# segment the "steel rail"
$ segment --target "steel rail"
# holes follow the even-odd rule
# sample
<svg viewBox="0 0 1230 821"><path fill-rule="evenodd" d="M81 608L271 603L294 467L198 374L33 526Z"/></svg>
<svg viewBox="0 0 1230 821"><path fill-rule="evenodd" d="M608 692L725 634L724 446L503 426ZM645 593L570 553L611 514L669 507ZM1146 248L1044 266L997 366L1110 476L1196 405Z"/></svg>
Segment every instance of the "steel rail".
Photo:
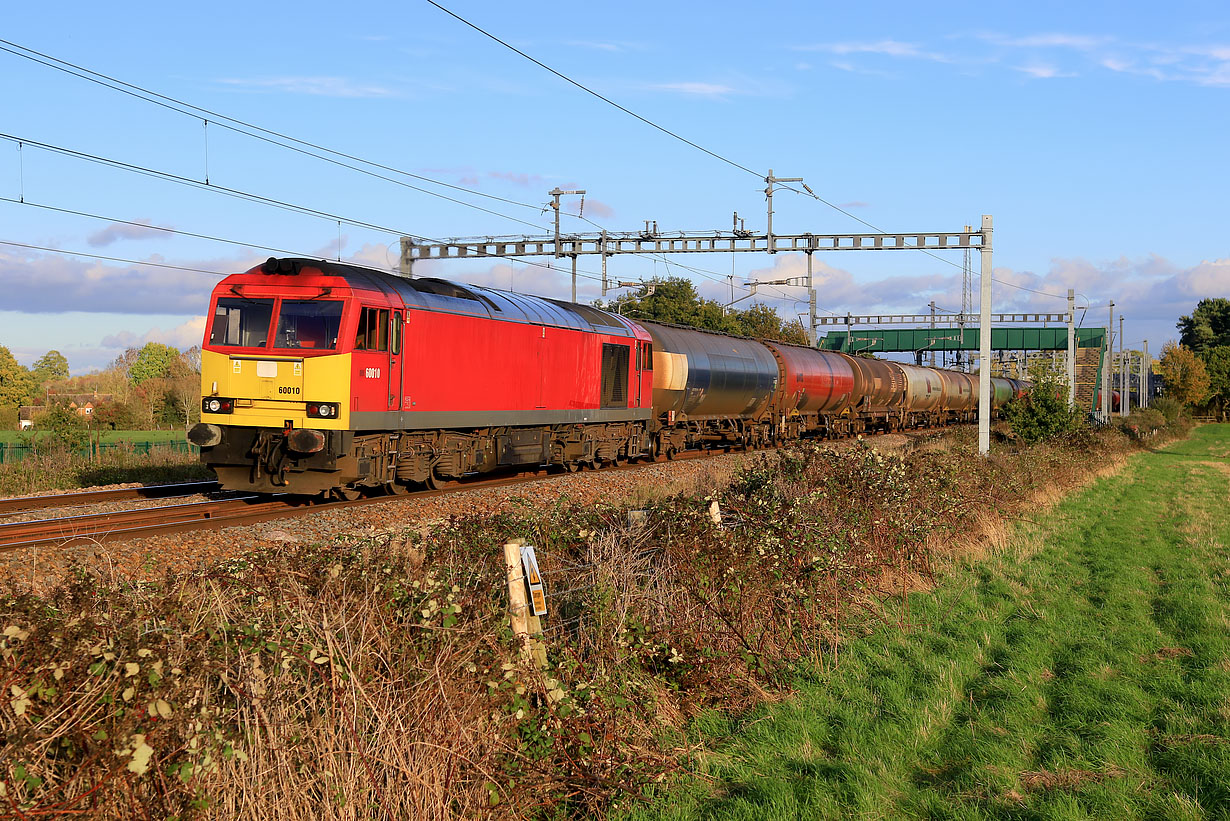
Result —
<svg viewBox="0 0 1230 821"><path fill-rule="evenodd" d="M219 484L215 481L196 482L126 488L117 488L0 499L0 516L14 515L39 509L82 506L87 504L104 503L134 499L164 499L210 492L219 490Z"/></svg>
<svg viewBox="0 0 1230 821"><path fill-rule="evenodd" d="M164 506L134 510L7 523L0 523L0 552L46 544L64 547L76 544L126 540L200 530L210 530L294 517L343 508L438 497L469 490L490 489L576 475L539 468L495 477L478 476L449 481L439 488L365 497L355 500L316 502L309 498L288 496L276 498L253 496ZM607 473L638 470L675 461L681 462L737 453L770 452L778 448L747 449L718 447L680 452L671 461L661 457L651 462L609 463L601 469L583 471L587 473ZM929 428L896 432L902 435L915 436L935 433L942 429Z"/></svg>

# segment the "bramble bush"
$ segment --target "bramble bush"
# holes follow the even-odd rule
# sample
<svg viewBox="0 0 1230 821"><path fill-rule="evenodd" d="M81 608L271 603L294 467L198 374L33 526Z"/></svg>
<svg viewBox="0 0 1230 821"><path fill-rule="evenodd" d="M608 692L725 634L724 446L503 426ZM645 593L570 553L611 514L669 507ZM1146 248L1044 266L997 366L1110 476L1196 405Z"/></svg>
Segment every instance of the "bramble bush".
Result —
<svg viewBox="0 0 1230 821"><path fill-rule="evenodd" d="M1069 408L1067 401L1067 387L1059 381L1045 379L1034 384L1033 388L1022 398L1014 398L1003 409L1004 416L1015 434L1027 445L1073 434L1085 427L1084 414L1077 410Z"/></svg>
<svg viewBox="0 0 1230 821"><path fill-rule="evenodd" d="M636 799L687 758L686 722L706 708L739 713L840 658L839 648L877 623L906 623L901 594L929 582L937 552L973 535L971 522L1026 511L1040 493L1075 483L1129 440L1108 430L980 459L969 430L921 437L904 453L886 453L860 441L841 448L804 443L756 458L725 487L648 503L642 521L617 505L530 507L521 514L452 518L386 533L258 550L193 573L135 582L80 570L51 593L0 587L0 811L36 819L64 812L87 818L559 818L597 815ZM547 589L546 670L526 666L509 627L501 543L520 536L536 546Z"/></svg>

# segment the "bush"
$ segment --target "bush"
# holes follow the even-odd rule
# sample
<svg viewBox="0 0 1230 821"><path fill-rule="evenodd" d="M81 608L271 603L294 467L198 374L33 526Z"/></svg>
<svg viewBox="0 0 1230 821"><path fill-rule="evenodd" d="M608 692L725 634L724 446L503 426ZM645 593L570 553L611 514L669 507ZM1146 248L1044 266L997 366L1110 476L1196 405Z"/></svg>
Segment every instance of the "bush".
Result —
<svg viewBox="0 0 1230 821"><path fill-rule="evenodd" d="M1150 409L1155 410L1163 414L1166 420L1167 424L1174 424L1187 416L1187 412L1183 403L1173 398L1167 397L1159 397L1153 399L1150 404Z"/></svg>
<svg viewBox="0 0 1230 821"><path fill-rule="evenodd" d="M89 432L84 422L75 410L62 403L50 405L47 411L35 419L35 428L42 433L37 439L37 447L41 450L74 450L86 447L90 440Z"/></svg>
<svg viewBox="0 0 1230 821"><path fill-rule="evenodd" d="M1069 407L1066 398L1066 389L1058 383L1044 381L1038 383L1024 398L1011 400L1004 408L1004 415L1013 431L1026 445L1076 433L1084 427L1083 414Z"/></svg>
<svg viewBox="0 0 1230 821"><path fill-rule="evenodd" d="M1160 430L1165 429L1168 425L1168 420L1162 412L1153 408L1135 410L1126 417L1117 417L1116 422L1117 427L1132 438L1141 439L1153 436Z"/></svg>
<svg viewBox="0 0 1230 821"><path fill-rule="evenodd" d="M898 456L860 443L837 449L804 443L752 459L725 489L647 502L642 522L630 524L627 510L607 504L526 506L524 514L452 517L371 538L350 533L319 545L286 545L247 553L205 570L134 583L110 569L96 577L83 568L44 596L0 580L0 655L6 675L0 719L0 773L14 817L43 818L68 809L86 818L217 817L248 818L603 818L620 798L639 796L678 766L687 718L716 707L736 715L837 661L839 648L876 623L908 624L901 596L932 579L933 549L951 550L979 522L1030 511L1037 496L1078 482L1105 458L1129 448L1112 429L1082 435L981 460L970 431L947 432ZM501 544L516 535L534 543L549 590L547 670L527 669L509 627Z"/></svg>

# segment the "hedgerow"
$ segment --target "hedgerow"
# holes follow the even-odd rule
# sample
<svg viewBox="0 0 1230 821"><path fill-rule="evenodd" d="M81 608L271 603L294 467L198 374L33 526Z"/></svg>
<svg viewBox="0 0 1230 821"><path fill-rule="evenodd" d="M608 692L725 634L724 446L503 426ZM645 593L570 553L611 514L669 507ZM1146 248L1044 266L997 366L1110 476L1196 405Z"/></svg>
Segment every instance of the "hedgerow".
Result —
<svg viewBox="0 0 1230 821"><path fill-rule="evenodd" d="M793 682L839 660L841 647L877 622L905 621L900 593L928 584L937 558L971 535L972 521L1026 510L1040 491L1077 482L1092 466L1124 450L1127 438L1107 429L1053 445L1006 449L991 459L977 458L968 432L936 436L903 453L885 453L864 442L841 450L807 443L759 457L726 487L652 503L636 518L621 506L559 506L520 514L449 519L375 537L253 551L218 566L148 584L118 582L81 570L54 592L41 596L11 585L0 597L0 818L40 818L61 814L100 818L351 818L568 817L597 813L637 797L687 759L687 720L708 708L737 712L788 692ZM509 626L501 544L516 536L536 545L551 608L545 621L546 669L527 663Z"/></svg>

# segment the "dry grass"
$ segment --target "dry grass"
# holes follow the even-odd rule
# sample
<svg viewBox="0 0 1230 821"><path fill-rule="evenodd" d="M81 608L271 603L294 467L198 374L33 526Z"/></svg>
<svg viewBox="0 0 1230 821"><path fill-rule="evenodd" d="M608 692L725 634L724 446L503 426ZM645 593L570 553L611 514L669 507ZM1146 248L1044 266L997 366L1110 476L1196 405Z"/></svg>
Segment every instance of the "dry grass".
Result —
<svg viewBox="0 0 1230 821"><path fill-rule="evenodd" d="M793 675L836 662L841 646L875 622L909 624L901 594L928 588L936 558L969 555L1002 544L1008 520L1088 478L1087 463L1119 452L1126 440L1105 438L977 460L968 435L905 442L893 453L862 443L835 449L812 445L749 459L745 469L714 465L683 488L656 488L634 503L648 512L635 524L624 507L560 508L521 518L503 516L436 522L385 538L266 550L203 573L138 587L83 574L55 592L11 589L0 597L1 682L8 704L0 703L0 817L39 817L67 811L98 818L186 817L327 819L570 816L600 813L672 770L687 750L679 731L698 711L717 706L734 713L784 694ZM507 621L500 543L518 535L536 544L549 595L547 671L525 670ZM709 517L715 499L723 512L720 526Z"/></svg>

